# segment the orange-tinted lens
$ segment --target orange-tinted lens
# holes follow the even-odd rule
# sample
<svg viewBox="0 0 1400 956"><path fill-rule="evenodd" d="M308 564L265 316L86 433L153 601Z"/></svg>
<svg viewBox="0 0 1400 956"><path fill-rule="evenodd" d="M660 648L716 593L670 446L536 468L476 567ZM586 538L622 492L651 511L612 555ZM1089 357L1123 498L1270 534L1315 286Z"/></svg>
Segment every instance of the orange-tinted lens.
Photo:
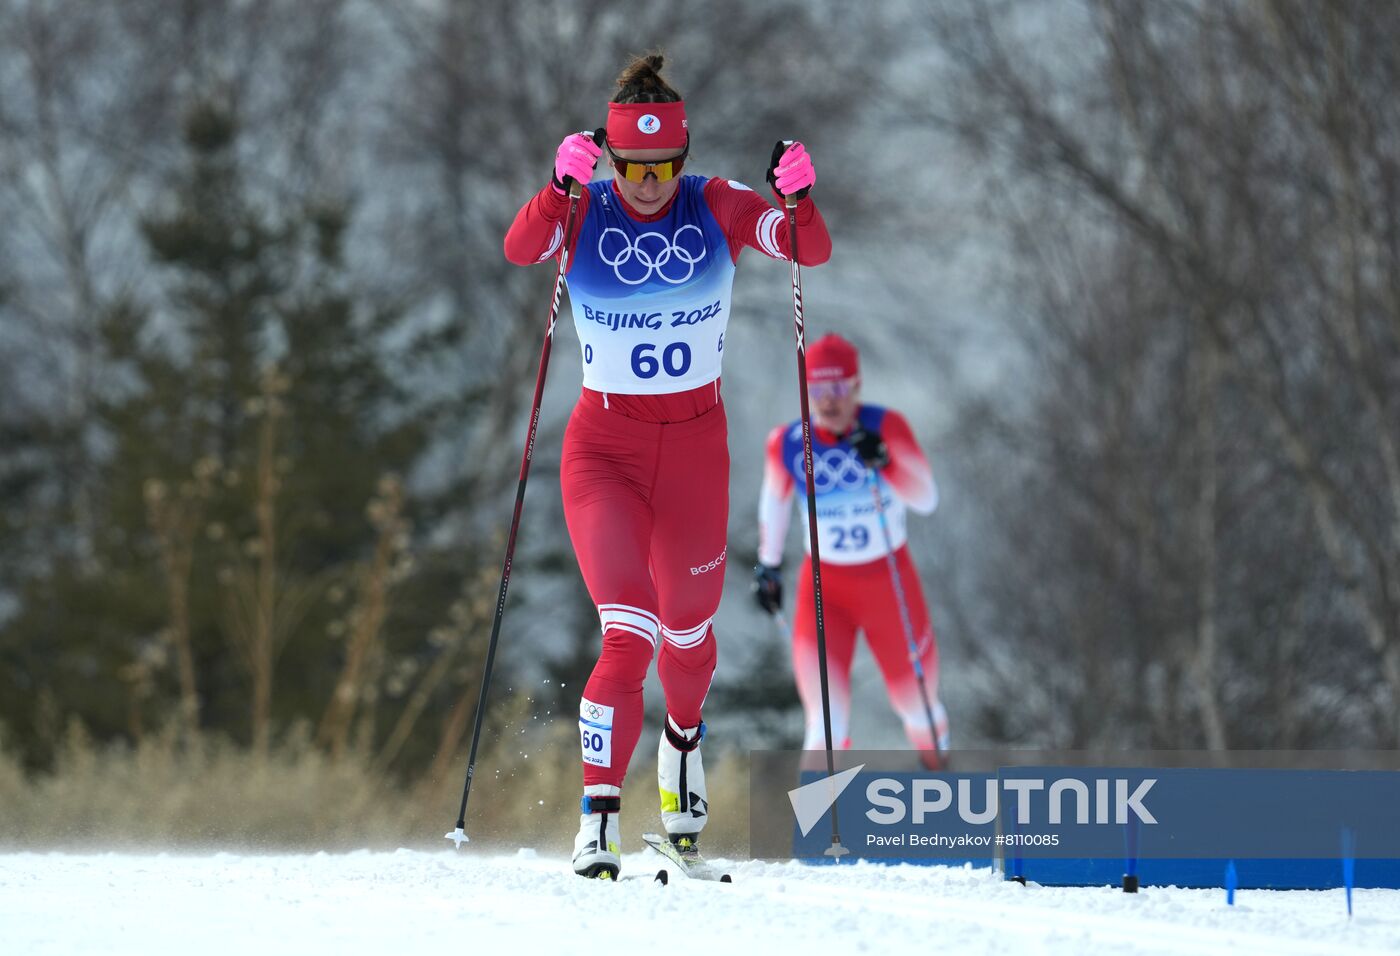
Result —
<svg viewBox="0 0 1400 956"><path fill-rule="evenodd" d="M643 163L619 160L624 177L631 182L640 183L644 181L648 173L654 174L659 182L665 182L674 177L681 163L674 161L667 161L655 163Z"/></svg>
<svg viewBox="0 0 1400 956"><path fill-rule="evenodd" d="M680 154L666 159L652 162L642 162L620 158L609 149L609 153L614 165L624 178L633 183L643 183L648 174L653 174L659 182L666 182L678 175L681 171L688 155L688 141L686 147Z"/></svg>

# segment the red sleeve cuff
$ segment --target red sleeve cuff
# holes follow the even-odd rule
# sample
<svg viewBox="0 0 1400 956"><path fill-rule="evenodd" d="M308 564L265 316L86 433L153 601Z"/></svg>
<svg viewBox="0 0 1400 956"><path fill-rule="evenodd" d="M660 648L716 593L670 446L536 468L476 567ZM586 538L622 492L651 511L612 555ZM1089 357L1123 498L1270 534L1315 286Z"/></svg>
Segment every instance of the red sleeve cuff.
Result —
<svg viewBox="0 0 1400 956"><path fill-rule="evenodd" d="M568 209L568 195L558 191L552 182L544 187L539 193L540 203L540 211L550 219L562 218Z"/></svg>

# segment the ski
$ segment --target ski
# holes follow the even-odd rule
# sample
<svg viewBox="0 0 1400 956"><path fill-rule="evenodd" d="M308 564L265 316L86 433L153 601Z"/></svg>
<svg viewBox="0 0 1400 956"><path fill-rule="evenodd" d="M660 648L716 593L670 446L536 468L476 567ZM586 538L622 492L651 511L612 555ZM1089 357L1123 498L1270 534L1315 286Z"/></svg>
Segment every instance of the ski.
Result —
<svg viewBox="0 0 1400 956"><path fill-rule="evenodd" d="M599 882L609 882L613 883L627 881L650 880L663 886L667 885L669 880L668 870L662 869L653 873L643 872L614 873L610 870L605 870L594 876L588 876L584 874L576 874L587 879Z"/></svg>
<svg viewBox="0 0 1400 956"><path fill-rule="evenodd" d="M732 878L730 874L723 872L701 856L698 850L684 851L667 837L656 834L643 834L642 838L644 843L672 863L686 876L690 878L728 883L732 883Z"/></svg>

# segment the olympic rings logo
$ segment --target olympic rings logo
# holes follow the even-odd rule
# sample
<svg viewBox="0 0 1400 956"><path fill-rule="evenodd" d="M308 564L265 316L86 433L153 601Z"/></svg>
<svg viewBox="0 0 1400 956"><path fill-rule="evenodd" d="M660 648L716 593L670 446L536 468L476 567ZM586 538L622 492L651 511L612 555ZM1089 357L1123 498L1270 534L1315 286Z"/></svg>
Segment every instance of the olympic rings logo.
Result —
<svg viewBox="0 0 1400 956"><path fill-rule="evenodd" d="M603 711L599 705L590 702L585 705L584 710L588 716L596 720L602 717Z"/></svg>
<svg viewBox="0 0 1400 956"><path fill-rule="evenodd" d="M866 468L856 455L839 448L826 450L813 455L813 477L815 491L820 494L836 490L854 490L865 484L867 477ZM799 454L794 457L794 469L799 475L805 471L804 455Z"/></svg>
<svg viewBox="0 0 1400 956"><path fill-rule="evenodd" d="M674 285L683 284L694 275L695 265L707 255L703 232L698 225L686 224L677 229L670 239L655 231L639 234L634 243L620 228L608 227L599 235L598 254L603 263L612 267L618 280L628 285L640 285L656 274L664 282ZM698 239L698 247L694 252L681 244L682 235L692 229ZM609 242L609 234L616 234L618 239Z"/></svg>

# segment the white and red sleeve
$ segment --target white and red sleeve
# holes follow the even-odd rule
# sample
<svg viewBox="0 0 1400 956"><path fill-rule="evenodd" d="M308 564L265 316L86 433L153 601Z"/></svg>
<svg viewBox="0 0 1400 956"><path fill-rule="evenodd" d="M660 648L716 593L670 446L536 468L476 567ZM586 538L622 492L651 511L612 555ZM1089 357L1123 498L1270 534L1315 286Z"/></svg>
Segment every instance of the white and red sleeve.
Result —
<svg viewBox="0 0 1400 956"><path fill-rule="evenodd" d="M727 238L732 259L737 262L742 248L748 246L774 258L789 259L791 248L786 215L748 187L734 181L717 177L709 179L704 188L704 198ZM817 266L827 261L831 253L831 241L825 222L809 195L798 202L795 212L798 236L799 264L806 266Z"/></svg>
<svg viewBox="0 0 1400 956"><path fill-rule="evenodd" d="M506 259L516 265L529 265L547 260L558 254L564 242L564 228L569 202L568 197L557 192L552 185L546 185L519 210L505 237L504 248ZM575 235L570 237L571 245L577 242L577 225L582 222L587 211L590 195L585 188L580 198L575 220Z"/></svg>
<svg viewBox="0 0 1400 956"><path fill-rule="evenodd" d="M890 465L881 473L895 493L911 511L921 514L929 514L935 510L939 501L938 491L928 463L907 421L897 412L887 409L880 426L881 435L889 451Z"/></svg>
<svg viewBox="0 0 1400 956"><path fill-rule="evenodd" d="M791 502L794 490L794 480L782 460L782 451L786 426L779 426L769 433L766 446L764 472L758 507L759 537L758 560L763 564L778 567L782 562L785 539L791 517Z"/></svg>

